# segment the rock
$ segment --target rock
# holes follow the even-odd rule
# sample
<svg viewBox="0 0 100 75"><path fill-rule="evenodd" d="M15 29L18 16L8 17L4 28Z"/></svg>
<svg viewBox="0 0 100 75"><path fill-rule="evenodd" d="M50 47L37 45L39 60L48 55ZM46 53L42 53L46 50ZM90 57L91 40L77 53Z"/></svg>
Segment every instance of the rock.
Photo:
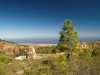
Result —
<svg viewBox="0 0 100 75"><path fill-rule="evenodd" d="M26 56L27 59L36 59L36 55L35 48L30 46L29 50Z"/></svg>
<svg viewBox="0 0 100 75"><path fill-rule="evenodd" d="M83 49L87 49L88 48L88 44L87 46L86 42L81 42L77 44L77 48Z"/></svg>
<svg viewBox="0 0 100 75"><path fill-rule="evenodd" d="M25 60L26 58L26 56L18 56L20 57L16 57L15 60Z"/></svg>

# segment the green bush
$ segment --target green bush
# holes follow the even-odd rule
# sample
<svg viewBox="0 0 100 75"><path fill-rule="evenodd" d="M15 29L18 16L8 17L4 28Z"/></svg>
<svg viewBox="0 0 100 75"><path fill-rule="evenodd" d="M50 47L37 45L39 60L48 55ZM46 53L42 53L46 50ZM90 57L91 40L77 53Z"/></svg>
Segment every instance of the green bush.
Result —
<svg viewBox="0 0 100 75"><path fill-rule="evenodd" d="M89 48L91 49L82 49L83 51L78 55L86 57L91 57L92 55L93 49Z"/></svg>
<svg viewBox="0 0 100 75"><path fill-rule="evenodd" d="M0 62L5 62L3 63L7 62L11 62L13 59L13 57L6 55L2 55L1 53L0 58Z"/></svg>
<svg viewBox="0 0 100 75"><path fill-rule="evenodd" d="M36 48L36 53L42 53L47 54L51 54L53 49L56 47L54 46L50 47L42 47Z"/></svg>
<svg viewBox="0 0 100 75"><path fill-rule="evenodd" d="M94 48L92 54L92 56L96 56L100 57L100 48Z"/></svg>

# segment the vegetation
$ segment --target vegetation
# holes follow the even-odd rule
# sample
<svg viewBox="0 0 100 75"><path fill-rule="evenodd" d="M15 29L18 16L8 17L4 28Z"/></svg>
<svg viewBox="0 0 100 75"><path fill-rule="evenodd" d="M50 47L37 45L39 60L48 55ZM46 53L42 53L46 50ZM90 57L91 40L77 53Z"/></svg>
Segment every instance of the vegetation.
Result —
<svg viewBox="0 0 100 75"><path fill-rule="evenodd" d="M85 51L85 53L84 51L82 55L82 53L78 56L74 55L72 56L73 62L70 62L70 63L71 64L66 64L69 63L69 60L65 58L67 57L66 56L65 52L64 54L58 54L60 53L54 54L50 54L52 55L45 57L47 58L35 60L25 60L21 61L15 60L11 56L5 55L0 56L0 75L68 75L70 73L71 73L70 75L99 75L100 73L100 66L99 68L100 64L99 65L100 61L100 55L99 56L98 52L100 53L100 49L97 50L98 49L94 49L96 50L94 53L94 54L90 52L90 54ZM69 71L69 66L71 66L71 68ZM90 55L91 53L91 57Z"/></svg>
<svg viewBox="0 0 100 75"><path fill-rule="evenodd" d="M53 50L55 47L56 46L53 46L49 47L40 47L36 48L36 53L42 53L47 54L51 54Z"/></svg>
<svg viewBox="0 0 100 75"><path fill-rule="evenodd" d="M5 42L12 43L16 43L14 42L13 42L5 40L0 39L0 42Z"/></svg>
<svg viewBox="0 0 100 75"><path fill-rule="evenodd" d="M25 55L27 52L28 46L17 46L19 47L17 52L14 52L15 55L10 55L1 50L0 53L0 75L100 75L100 42L99 40L94 42L86 42L88 48L81 48L77 49L76 47L78 42L78 39L77 32L74 31L74 28L71 21L70 20L66 20L62 30L60 33L61 36L58 44L56 48L55 46L49 47L40 47L36 49L36 52L42 54L42 53L47 55L45 57L41 59L31 60L25 60L19 61L21 60L15 60L16 55ZM57 53L60 52L62 53Z"/></svg>
<svg viewBox="0 0 100 75"><path fill-rule="evenodd" d="M76 31L75 33L74 27L71 21L72 20L66 20L64 24L61 32L60 33L60 38L59 42L57 46L53 51L54 52L62 52L68 50L66 51L71 50L75 49L76 45L77 47L78 40L78 36Z"/></svg>
<svg viewBox="0 0 100 75"><path fill-rule="evenodd" d="M26 55L29 49L29 46L22 45L19 47L19 52L17 53L19 57L21 55Z"/></svg>

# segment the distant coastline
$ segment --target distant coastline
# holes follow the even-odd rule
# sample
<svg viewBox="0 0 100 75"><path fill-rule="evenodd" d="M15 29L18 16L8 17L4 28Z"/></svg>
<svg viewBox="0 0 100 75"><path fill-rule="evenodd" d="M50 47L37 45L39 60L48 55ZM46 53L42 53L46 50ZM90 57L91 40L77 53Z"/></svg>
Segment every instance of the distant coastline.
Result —
<svg viewBox="0 0 100 75"><path fill-rule="evenodd" d="M11 39L3 39L5 40L18 43L26 43L39 44L57 44L59 40L59 38L19 38L17 39L13 38ZM91 37L85 38L87 37L83 37L78 40L83 41L93 41L100 40L100 37Z"/></svg>

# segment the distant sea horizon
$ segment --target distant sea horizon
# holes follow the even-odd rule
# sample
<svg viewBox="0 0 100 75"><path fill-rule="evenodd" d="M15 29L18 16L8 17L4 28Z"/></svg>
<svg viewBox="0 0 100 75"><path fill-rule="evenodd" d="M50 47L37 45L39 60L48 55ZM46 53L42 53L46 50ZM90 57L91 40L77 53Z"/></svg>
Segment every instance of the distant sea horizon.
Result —
<svg viewBox="0 0 100 75"><path fill-rule="evenodd" d="M11 38L7 39L2 39L5 40L18 43L27 43L40 44L57 44L59 42L59 38ZM78 39L81 41L93 41L100 40L100 37L82 37Z"/></svg>

